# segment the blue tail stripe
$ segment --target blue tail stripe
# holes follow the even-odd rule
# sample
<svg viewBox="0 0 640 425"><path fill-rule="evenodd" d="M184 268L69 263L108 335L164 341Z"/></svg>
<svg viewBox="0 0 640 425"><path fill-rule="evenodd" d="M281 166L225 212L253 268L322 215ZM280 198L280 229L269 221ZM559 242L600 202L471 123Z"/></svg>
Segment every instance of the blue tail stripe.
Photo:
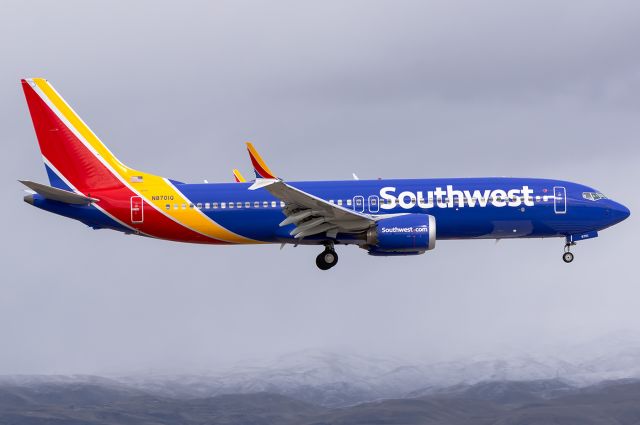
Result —
<svg viewBox="0 0 640 425"><path fill-rule="evenodd" d="M65 190L72 191L73 193L73 189L66 184L49 166L45 164L46 172L47 172L50 183L53 187L59 188Z"/></svg>

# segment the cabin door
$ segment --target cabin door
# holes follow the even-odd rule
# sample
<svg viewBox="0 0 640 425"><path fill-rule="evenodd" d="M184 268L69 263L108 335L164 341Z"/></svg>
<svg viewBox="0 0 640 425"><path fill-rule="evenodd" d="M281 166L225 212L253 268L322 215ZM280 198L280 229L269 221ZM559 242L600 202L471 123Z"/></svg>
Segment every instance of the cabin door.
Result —
<svg viewBox="0 0 640 425"><path fill-rule="evenodd" d="M554 210L556 214L565 214L567 210L566 191L565 187L557 186L553 188L554 192Z"/></svg>
<svg viewBox="0 0 640 425"><path fill-rule="evenodd" d="M142 198L139 196L133 196L130 201L131 215L131 223L142 223L144 216L143 206L144 204Z"/></svg>

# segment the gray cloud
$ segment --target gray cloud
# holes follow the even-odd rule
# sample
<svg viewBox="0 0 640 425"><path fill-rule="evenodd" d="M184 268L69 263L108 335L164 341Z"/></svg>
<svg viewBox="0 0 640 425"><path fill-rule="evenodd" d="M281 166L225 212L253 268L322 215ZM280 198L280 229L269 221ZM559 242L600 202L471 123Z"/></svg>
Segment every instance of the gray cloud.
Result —
<svg viewBox="0 0 640 425"><path fill-rule="evenodd" d="M0 89L4 152L0 172L5 201L0 223L3 239L0 309L0 373L81 372L208 368L243 357L259 357L307 347L357 350L410 357L444 358L510 346L523 347L640 326L633 252L638 226L634 218L577 247L575 263L568 267L560 262L560 240L440 242L436 250L419 258L374 259L354 247L341 248L341 264L328 275L315 270L313 248L189 246L90 230L77 223L36 210L23 203L17 178L46 179L18 78L25 76L46 76L121 160L136 167L182 180L231 181L231 168L250 171L242 142L252 139L276 171L290 180L349 178L355 170L362 178L515 175L563 178L590 184L637 211L640 61L635 44L640 30L637 2L436 2L191 2L176 4L114 2L102 7L84 2L15 2L3 2L0 18Z"/></svg>

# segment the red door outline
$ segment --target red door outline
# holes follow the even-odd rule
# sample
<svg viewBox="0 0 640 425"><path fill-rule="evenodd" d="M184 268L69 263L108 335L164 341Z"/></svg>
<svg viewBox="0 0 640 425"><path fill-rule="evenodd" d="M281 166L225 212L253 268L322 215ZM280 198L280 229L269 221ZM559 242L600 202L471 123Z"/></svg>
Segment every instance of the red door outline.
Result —
<svg viewBox="0 0 640 425"><path fill-rule="evenodd" d="M144 203L141 196L132 196L130 200L131 210L131 223L142 223L144 218L144 211L143 209Z"/></svg>

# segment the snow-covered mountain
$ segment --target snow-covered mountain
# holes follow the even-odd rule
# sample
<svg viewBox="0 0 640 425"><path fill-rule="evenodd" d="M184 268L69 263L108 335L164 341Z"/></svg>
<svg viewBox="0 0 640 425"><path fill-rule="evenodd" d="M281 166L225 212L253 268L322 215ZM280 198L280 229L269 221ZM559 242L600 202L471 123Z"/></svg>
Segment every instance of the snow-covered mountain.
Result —
<svg viewBox="0 0 640 425"><path fill-rule="evenodd" d="M229 394L244 394L262 392L275 393L326 406L343 406L380 399L432 394L455 390L486 382L532 382L554 381L554 385L579 387L607 380L630 378L640 378L640 338L616 335L598 339L585 344L559 347L552 355L528 353L505 356L484 355L444 362L409 362L394 358L378 358L366 355L330 352L321 350L306 350L287 354L268 361L256 361L244 362L222 371L197 374L162 375L158 374L142 374L104 378L85 376L26 376L0 377L0 383L27 386L49 381L63 383L77 382L121 385L132 389L175 398L201 398Z"/></svg>

